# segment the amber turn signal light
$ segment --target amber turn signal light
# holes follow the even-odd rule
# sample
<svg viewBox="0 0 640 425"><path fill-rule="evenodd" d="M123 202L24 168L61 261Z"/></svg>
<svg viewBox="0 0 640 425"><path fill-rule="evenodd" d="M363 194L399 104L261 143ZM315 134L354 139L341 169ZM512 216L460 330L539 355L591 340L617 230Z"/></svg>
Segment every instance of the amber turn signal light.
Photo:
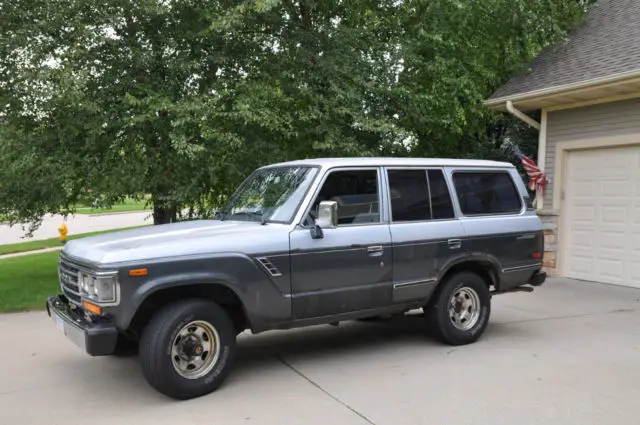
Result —
<svg viewBox="0 0 640 425"><path fill-rule="evenodd" d="M145 276L148 274L148 270L145 268L141 268L143 269L132 269L128 271L129 276Z"/></svg>
<svg viewBox="0 0 640 425"><path fill-rule="evenodd" d="M86 300L85 301L84 299L82 304L84 309L94 314L98 315L102 315L102 307L101 307Z"/></svg>

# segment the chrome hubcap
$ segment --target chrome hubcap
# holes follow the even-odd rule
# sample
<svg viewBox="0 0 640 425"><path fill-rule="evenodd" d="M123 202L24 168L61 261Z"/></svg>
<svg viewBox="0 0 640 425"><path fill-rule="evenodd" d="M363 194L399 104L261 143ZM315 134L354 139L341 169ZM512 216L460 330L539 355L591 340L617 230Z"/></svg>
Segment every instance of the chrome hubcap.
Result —
<svg viewBox="0 0 640 425"><path fill-rule="evenodd" d="M449 302L448 311L451 322L457 329L466 331L474 327L479 320L481 307L480 299L476 291L468 287L461 287L452 296Z"/></svg>
<svg viewBox="0 0 640 425"><path fill-rule="evenodd" d="M174 340L172 346L171 355L174 368L178 374L187 379L197 379L209 373L215 365L218 359L220 352L219 335L215 327L208 322L204 321L193 321L181 328Z"/></svg>

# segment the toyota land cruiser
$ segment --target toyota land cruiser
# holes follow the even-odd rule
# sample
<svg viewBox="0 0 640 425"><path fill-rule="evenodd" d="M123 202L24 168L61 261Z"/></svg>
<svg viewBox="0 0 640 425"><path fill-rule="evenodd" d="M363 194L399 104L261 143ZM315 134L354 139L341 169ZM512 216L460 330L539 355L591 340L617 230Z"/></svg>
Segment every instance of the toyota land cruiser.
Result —
<svg viewBox="0 0 640 425"><path fill-rule="evenodd" d="M59 257L60 294L47 299L47 313L69 339L93 356L112 355L137 349L143 375L152 387L171 398L185 399L207 394L218 388L230 371L235 356L237 334L247 329L256 333L423 310L425 325L446 344L461 345L475 342L485 330L490 316L492 295L518 291L530 291L545 281L541 258L544 250L542 225L532 207L526 188L513 164L488 161L433 159L346 158L296 161L260 167L245 180L213 220L190 221L117 232L67 242Z"/></svg>

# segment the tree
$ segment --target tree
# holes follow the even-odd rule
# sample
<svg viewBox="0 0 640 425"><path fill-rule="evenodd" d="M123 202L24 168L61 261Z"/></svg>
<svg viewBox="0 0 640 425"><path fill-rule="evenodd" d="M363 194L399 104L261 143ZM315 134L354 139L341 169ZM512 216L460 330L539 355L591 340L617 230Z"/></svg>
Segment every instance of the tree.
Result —
<svg viewBox="0 0 640 425"><path fill-rule="evenodd" d="M113 0L101 5L88 0L0 0L0 139L0 213L14 222L30 222L36 227L44 213L69 213L90 187L102 206L108 206L125 197L150 193L156 224L183 218L208 217L251 170L266 163L315 156L364 155L475 156L494 150L507 123L485 109L481 101L544 46L565 34L582 16L581 6L561 0L526 1L522 0L354 0L346 3L311 0L181 0Z"/></svg>
<svg viewBox="0 0 640 425"><path fill-rule="evenodd" d="M497 147L494 142L500 139L494 130L504 127L521 126L516 120L499 116L484 107L483 102L502 84L525 67L544 47L559 40L582 19L585 10L576 3L553 0L530 1L526 0L429 0L403 2L402 43L405 66L397 88L398 100L394 102L403 127L416 134L417 139L413 153L419 155L470 157L487 154L487 144Z"/></svg>

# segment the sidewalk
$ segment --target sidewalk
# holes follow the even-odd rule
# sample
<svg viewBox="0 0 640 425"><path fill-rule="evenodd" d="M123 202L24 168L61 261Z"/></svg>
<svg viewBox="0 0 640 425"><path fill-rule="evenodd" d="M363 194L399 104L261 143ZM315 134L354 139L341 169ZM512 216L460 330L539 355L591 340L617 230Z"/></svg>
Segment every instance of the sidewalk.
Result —
<svg viewBox="0 0 640 425"><path fill-rule="evenodd" d="M34 233L32 238L24 238L25 232L20 224L10 227L6 224L0 224L0 245L52 238L60 236L57 229L62 223L66 223L68 229L69 235L128 227L143 225L153 223L153 219L150 211L145 211L141 212L133 212L91 215L87 215L79 214L75 216L68 216L66 220L61 216L57 215L48 215L44 218L40 227Z"/></svg>

